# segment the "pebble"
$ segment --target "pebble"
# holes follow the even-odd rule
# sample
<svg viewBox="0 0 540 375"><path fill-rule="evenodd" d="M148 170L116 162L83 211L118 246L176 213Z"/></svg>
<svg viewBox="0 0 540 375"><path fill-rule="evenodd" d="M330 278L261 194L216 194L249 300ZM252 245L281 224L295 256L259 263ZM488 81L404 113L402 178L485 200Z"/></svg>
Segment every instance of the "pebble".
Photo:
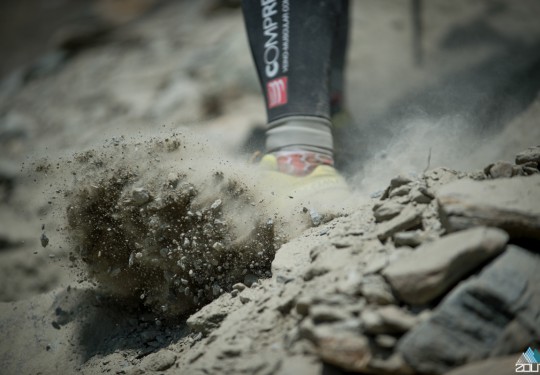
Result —
<svg viewBox="0 0 540 375"><path fill-rule="evenodd" d="M400 204L393 201L387 201L377 207L374 211L374 216L377 222L381 222L389 220L400 214L399 213L403 210L404 206Z"/></svg>
<svg viewBox="0 0 540 375"><path fill-rule="evenodd" d="M388 349L392 349L395 345L397 342L397 338L393 336L385 334L380 334L375 337L375 340L376 344L382 348Z"/></svg>
<svg viewBox="0 0 540 375"><path fill-rule="evenodd" d="M412 182L412 181L409 177L400 174L400 175L397 176L391 179L390 183L390 187L393 189L400 187L400 186L408 184Z"/></svg>
<svg viewBox="0 0 540 375"><path fill-rule="evenodd" d="M150 200L150 196L149 192L145 189L141 187L137 188L132 189L132 195L133 203L136 205L142 205L146 203Z"/></svg>
<svg viewBox="0 0 540 375"><path fill-rule="evenodd" d="M219 208L222 204L222 200L221 199L217 199L217 200L213 202L210 208L213 210L215 210Z"/></svg>
<svg viewBox="0 0 540 375"><path fill-rule="evenodd" d="M242 291L247 288L245 284L241 283L237 283L232 286L233 289L238 291Z"/></svg>
<svg viewBox="0 0 540 375"><path fill-rule="evenodd" d="M514 174L513 164L509 162L503 161L499 161L495 163L488 166L485 170L486 174L487 174L493 178L511 178Z"/></svg>
<svg viewBox="0 0 540 375"><path fill-rule="evenodd" d="M43 248L45 248L49 243L49 238L44 234L46 233L42 233L40 237L40 241Z"/></svg>
<svg viewBox="0 0 540 375"><path fill-rule="evenodd" d="M397 197L402 196L408 195L411 189L411 186L407 185L404 185L392 190L389 194L389 198Z"/></svg>
<svg viewBox="0 0 540 375"><path fill-rule="evenodd" d="M528 162L535 162L539 164L540 166L540 144L539 146L531 147L517 154L515 160L517 165L518 164L524 164Z"/></svg>

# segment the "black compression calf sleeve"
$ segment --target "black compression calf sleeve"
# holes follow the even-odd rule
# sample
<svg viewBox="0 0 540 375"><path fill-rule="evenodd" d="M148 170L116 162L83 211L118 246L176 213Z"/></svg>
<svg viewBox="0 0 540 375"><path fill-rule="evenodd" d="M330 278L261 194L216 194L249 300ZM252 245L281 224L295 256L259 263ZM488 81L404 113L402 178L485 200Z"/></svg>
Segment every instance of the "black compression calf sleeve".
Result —
<svg viewBox="0 0 540 375"><path fill-rule="evenodd" d="M331 114L330 97L332 92L342 90L343 70L346 45L348 0L325 0L321 1L305 0L243 0L243 9L249 41L266 103L269 125L267 146L268 150L299 146L305 149L333 150L329 118Z"/></svg>

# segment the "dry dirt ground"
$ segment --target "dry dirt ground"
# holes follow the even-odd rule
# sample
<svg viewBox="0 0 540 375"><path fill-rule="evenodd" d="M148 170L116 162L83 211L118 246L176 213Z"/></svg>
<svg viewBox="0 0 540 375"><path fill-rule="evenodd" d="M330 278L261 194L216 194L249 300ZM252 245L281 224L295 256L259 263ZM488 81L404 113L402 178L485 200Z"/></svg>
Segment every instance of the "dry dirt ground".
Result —
<svg viewBox="0 0 540 375"><path fill-rule="evenodd" d="M443 373L467 363L497 356L501 373L512 371L521 351L538 340L538 312L532 309L540 291L525 285L540 285L534 274L540 220L537 149L516 160L515 154L540 143L540 42L539 5L534 1L425 1L423 11L422 64L415 63L410 3L387 0L354 0L346 95L355 124L351 132L355 151L343 169L354 193L329 213L313 202L277 197L262 185L258 169L248 164L249 153L260 141L254 128L264 123L264 109L246 40L242 17L234 1L162 2L148 11L145 4L133 11L134 17L99 17L83 28L63 27L53 41L22 52L21 44L1 44L20 68L5 73L0 88L0 302L0 358L5 374L108 373L256 374ZM476 292L476 283L510 285L500 293ZM437 341L426 332L454 332L454 340ZM511 282L506 263L521 268L522 279ZM491 300L523 305L521 309L497 309ZM472 214L454 206L456 193L465 207L482 207ZM463 308L460 301L477 298L478 309ZM474 327L459 323L470 313ZM407 263L422 277L415 280ZM493 196L492 202L481 202L481 196ZM450 233L465 234L455 240Z"/></svg>

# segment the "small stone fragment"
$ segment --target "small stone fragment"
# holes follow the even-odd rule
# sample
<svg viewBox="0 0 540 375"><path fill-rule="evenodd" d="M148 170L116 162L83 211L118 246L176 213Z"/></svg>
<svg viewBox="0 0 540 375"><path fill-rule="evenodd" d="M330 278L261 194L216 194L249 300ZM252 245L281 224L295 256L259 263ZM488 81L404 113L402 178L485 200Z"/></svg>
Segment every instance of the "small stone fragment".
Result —
<svg viewBox="0 0 540 375"><path fill-rule="evenodd" d="M516 155L516 164L521 165L519 164L524 164L528 162L536 162L539 166L540 164L540 144L539 146L531 147L521 152Z"/></svg>
<svg viewBox="0 0 540 375"><path fill-rule="evenodd" d="M217 200L213 202L210 208L212 209L210 210L215 210L219 208L222 204L222 200L221 199L217 199Z"/></svg>
<svg viewBox="0 0 540 375"><path fill-rule="evenodd" d="M400 204L393 201L387 201L376 208L374 212L374 216L377 222L382 222L391 219L399 214L403 210L404 206Z"/></svg>
<svg viewBox="0 0 540 375"><path fill-rule="evenodd" d="M390 191L389 196L389 198L404 196L408 194L409 194L410 190L411 190L411 186L407 185L403 185Z"/></svg>
<svg viewBox="0 0 540 375"><path fill-rule="evenodd" d="M42 233L40 237L40 240L42 247L46 248L45 247L49 244L49 238L44 234L46 233Z"/></svg>
<svg viewBox="0 0 540 375"><path fill-rule="evenodd" d="M417 230L415 231L411 231L399 232L395 234L393 238L395 246L405 246L416 247L420 245L423 241L425 236L422 231Z"/></svg>
<svg viewBox="0 0 540 375"><path fill-rule="evenodd" d="M150 196L149 192L145 189L141 187L137 188L132 189L132 195L133 203L136 205L142 205L150 201Z"/></svg>
<svg viewBox="0 0 540 375"><path fill-rule="evenodd" d="M247 288L245 284L241 283L237 283L233 285L232 288L238 291L242 291Z"/></svg>
<svg viewBox="0 0 540 375"><path fill-rule="evenodd" d="M320 305L313 305L309 310L309 314L315 324L325 323L338 321L345 320L349 317L347 313L341 309L334 306Z"/></svg>
<svg viewBox="0 0 540 375"><path fill-rule="evenodd" d="M422 218L422 209L412 206L407 206L400 214L389 221L382 223L379 227L377 233L377 237L382 241L390 237L394 234L401 231L410 229L421 224Z"/></svg>
<svg viewBox="0 0 540 375"><path fill-rule="evenodd" d="M390 349L394 347L397 341L396 337L390 335L384 334L380 334L375 337L375 341L377 345L381 347L381 348Z"/></svg>
<svg viewBox="0 0 540 375"><path fill-rule="evenodd" d="M362 282L361 288L361 292L368 302L381 305L385 305L397 302L396 301L393 295L389 286L381 276L377 275L369 275L371 276L366 276Z"/></svg>
<svg viewBox="0 0 540 375"><path fill-rule="evenodd" d="M400 186L408 184L412 182L412 181L409 177L400 174L400 175L397 176L391 179L390 183L390 187L393 189L400 187Z"/></svg>
<svg viewBox="0 0 540 375"><path fill-rule="evenodd" d="M430 203L433 199L433 197L425 187L423 188L419 187L415 187L413 188L412 188L409 194L410 200L417 203L422 204L426 204Z"/></svg>
<svg viewBox="0 0 540 375"><path fill-rule="evenodd" d="M175 363L177 358L175 353L169 350L161 350L144 358L141 364L144 369L151 371L164 371L172 367Z"/></svg>
<svg viewBox="0 0 540 375"><path fill-rule="evenodd" d="M311 221L313 226L315 226L315 227L320 225L322 221L322 219L319 213L314 209L310 209L309 212Z"/></svg>
<svg viewBox="0 0 540 375"><path fill-rule="evenodd" d="M513 164L505 161L499 161L495 163L488 166L485 170L486 174L487 174L493 178L509 178L514 175L513 170Z"/></svg>

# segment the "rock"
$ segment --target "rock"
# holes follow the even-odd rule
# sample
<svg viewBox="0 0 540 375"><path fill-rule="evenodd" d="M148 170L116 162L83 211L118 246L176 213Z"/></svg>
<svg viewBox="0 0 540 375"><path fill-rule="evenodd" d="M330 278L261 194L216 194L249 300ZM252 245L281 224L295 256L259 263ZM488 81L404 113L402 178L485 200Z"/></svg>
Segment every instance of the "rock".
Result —
<svg viewBox="0 0 540 375"><path fill-rule="evenodd" d="M247 288L245 284L241 283L237 283L232 286L233 289L238 291L242 291Z"/></svg>
<svg viewBox="0 0 540 375"><path fill-rule="evenodd" d="M408 177L404 175L399 175L391 179L390 183L390 187L393 189L400 187L400 186L408 184L412 182L412 180Z"/></svg>
<svg viewBox="0 0 540 375"><path fill-rule="evenodd" d="M227 317L230 312L238 307L239 303L237 298L232 298L227 295L223 295L211 304L207 305L187 319L187 323L191 330L196 332L200 332L205 335L218 328L223 320Z"/></svg>
<svg viewBox="0 0 540 375"><path fill-rule="evenodd" d="M410 193L411 188L412 187L408 185L404 185L397 188L391 190L389 194L389 198L405 196Z"/></svg>
<svg viewBox="0 0 540 375"><path fill-rule="evenodd" d="M439 212L442 224L447 231L451 232L481 225L498 227L505 230L514 238L522 237L540 239L540 175L508 179L477 181L465 180L457 181L441 188L437 195L439 206Z"/></svg>
<svg viewBox="0 0 540 375"><path fill-rule="evenodd" d="M331 246L319 246L312 251L313 262L307 269L304 275L304 280L308 281L325 274L334 270L343 269L350 265L351 256L351 252L348 248L337 250Z"/></svg>
<svg viewBox="0 0 540 375"><path fill-rule="evenodd" d="M294 356L288 356L284 358L282 363L280 367L275 375L307 374L323 374L322 364L320 360L312 355L308 356L306 355L296 355Z"/></svg>
<svg viewBox="0 0 540 375"><path fill-rule="evenodd" d="M175 353L169 350L161 350L144 358L141 365L145 370L156 371L164 371L170 368L175 364L177 357Z"/></svg>
<svg viewBox="0 0 540 375"><path fill-rule="evenodd" d="M539 166L540 164L540 146L534 146L536 147L531 147L524 151L523 151L516 155L516 159L515 161L518 165L527 163L528 162L536 162Z"/></svg>
<svg viewBox="0 0 540 375"><path fill-rule="evenodd" d="M397 341L396 337L390 335L384 334L380 334L375 337L375 342L379 347L387 349L391 349L396 345Z"/></svg>
<svg viewBox="0 0 540 375"><path fill-rule="evenodd" d="M429 319L407 333L398 343L398 350L409 364L419 373L442 374L463 364L488 358L520 352L540 336L540 315L537 310L540 305L540 255L515 246L508 246L507 250L478 275L462 283L445 298Z"/></svg>
<svg viewBox="0 0 540 375"><path fill-rule="evenodd" d="M480 374L501 375L507 375L514 372L516 368L516 362L519 355L511 355L499 358L490 358L486 360L477 362L459 367L445 374L446 375L476 375Z"/></svg>
<svg viewBox="0 0 540 375"><path fill-rule="evenodd" d="M461 174L456 171L448 169L443 167L439 167L428 171L424 173L424 180L428 187L431 191L436 192L441 187L461 178Z"/></svg>
<svg viewBox="0 0 540 375"><path fill-rule="evenodd" d="M393 238L395 246L404 246L417 247L422 243L425 238L424 232L418 230L414 231L409 231L396 233Z"/></svg>
<svg viewBox="0 0 540 375"><path fill-rule="evenodd" d="M385 254L380 254L371 260L363 271L364 274L367 275L378 273L388 265L389 260L387 255Z"/></svg>
<svg viewBox="0 0 540 375"><path fill-rule="evenodd" d="M360 372L365 370L372 357L368 339L364 336L350 331L345 328L343 329L334 325L325 325L316 328L314 337L318 355L320 356L323 361L339 367L347 371Z"/></svg>
<svg viewBox="0 0 540 375"><path fill-rule="evenodd" d="M422 209L412 206L407 206L400 214L389 221L382 223L379 227L377 231L377 237L382 241L390 237L394 234L398 232L414 228L420 224L422 220Z"/></svg>
<svg viewBox="0 0 540 375"><path fill-rule="evenodd" d="M145 189L141 187L137 188L132 189L132 195L133 203L136 205L142 205L150 201L151 198L149 192Z"/></svg>
<svg viewBox="0 0 540 375"><path fill-rule="evenodd" d="M374 216L377 222L382 222L391 219L399 214L403 210L404 206L400 204L393 201L388 201L378 207L374 212Z"/></svg>
<svg viewBox="0 0 540 375"><path fill-rule="evenodd" d="M485 173L493 178L509 178L514 175L513 164L505 161L498 161L497 163L491 164L485 168Z"/></svg>
<svg viewBox="0 0 540 375"><path fill-rule="evenodd" d="M362 282L360 290L361 294L365 297L368 302L381 305L385 305L397 302L396 301L389 286L381 276L376 275L365 276Z"/></svg>
<svg viewBox="0 0 540 375"><path fill-rule="evenodd" d="M42 233L40 237L40 241L43 248L45 248L49 243L49 239L46 235L45 233Z"/></svg>
<svg viewBox="0 0 540 375"><path fill-rule="evenodd" d="M368 372L376 374L395 374L406 375L415 373L413 369L406 363L402 356L398 353L393 353L390 357L386 358L372 358L368 366Z"/></svg>
<svg viewBox="0 0 540 375"><path fill-rule="evenodd" d="M315 227L320 225L322 221L322 217L321 216L316 210L312 208L309 211L310 218L313 226L315 226Z"/></svg>
<svg viewBox="0 0 540 375"><path fill-rule="evenodd" d="M415 326L418 322L417 318L406 311L394 305L390 305L372 310L366 309L361 313L361 318L365 331L370 334L400 334L406 332Z"/></svg>
<svg viewBox="0 0 540 375"><path fill-rule="evenodd" d="M313 305L309 310L309 314L313 321L315 324L331 322L345 320L351 317L349 315L346 311L335 307L324 305Z"/></svg>
<svg viewBox="0 0 540 375"><path fill-rule="evenodd" d="M434 242L424 244L408 255L393 262L382 272L400 299L408 304L425 304L440 296L464 277L488 260L502 252L509 236L503 231L498 229L481 227L468 230L449 235Z"/></svg>
<svg viewBox="0 0 540 375"><path fill-rule="evenodd" d="M415 202L421 204L427 204L431 202L434 198L433 193L430 192L427 188L423 187L413 187L409 193L409 197L412 202Z"/></svg>
<svg viewBox="0 0 540 375"><path fill-rule="evenodd" d="M211 210L215 210L219 208L222 204L222 200L220 199L218 199L214 201L210 207Z"/></svg>

